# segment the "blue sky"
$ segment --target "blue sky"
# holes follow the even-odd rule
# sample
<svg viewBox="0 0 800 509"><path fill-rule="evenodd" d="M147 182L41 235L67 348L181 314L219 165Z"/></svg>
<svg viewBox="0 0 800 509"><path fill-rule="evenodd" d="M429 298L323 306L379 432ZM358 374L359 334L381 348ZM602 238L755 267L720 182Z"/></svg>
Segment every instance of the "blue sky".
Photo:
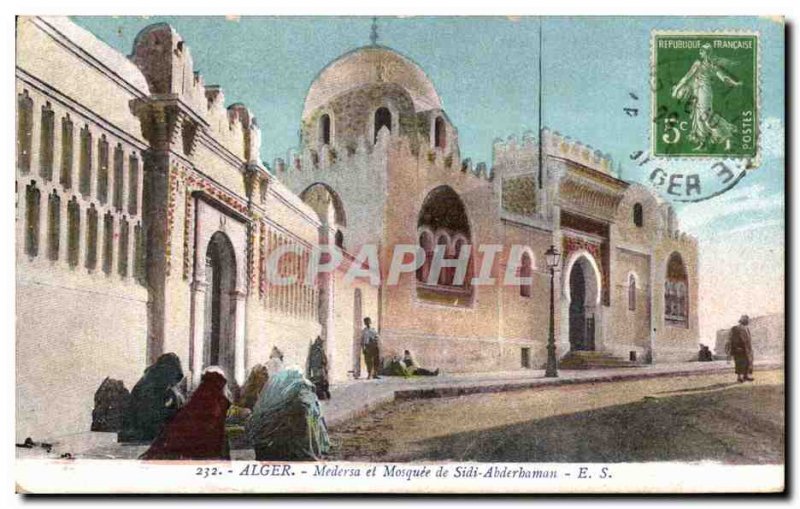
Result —
<svg viewBox="0 0 800 509"><path fill-rule="evenodd" d="M701 239L701 248L726 254L723 267L701 260L709 299L715 302L713 309L731 309L722 319L715 310L707 310L704 327L708 332L740 312L756 313L782 309L784 215L784 25L768 18L594 17L543 17L543 124L612 155L622 166L625 180L646 182L648 174L630 163L629 154L648 147L650 30L758 30L761 43L761 101L762 163L725 196L697 204L676 206L683 226ZM151 17L72 17L78 23L121 52L129 55L136 32L149 24L164 21L171 23L191 47L196 69L204 75L205 83L222 85L228 102L245 102L258 119L263 133L262 158L269 163L295 145L304 98L312 79L323 66L347 51L369 43L370 17ZM537 129L539 18L531 17L383 17L379 19L380 43L394 48L419 63L436 86L448 115L458 128L462 156L490 163L492 140ZM719 281L738 281L759 298L733 300L736 287L724 288L728 295L719 295ZM623 107L639 107L639 118L625 116ZM692 162L679 167L685 173L704 168ZM747 245L746 252L731 246Z"/></svg>

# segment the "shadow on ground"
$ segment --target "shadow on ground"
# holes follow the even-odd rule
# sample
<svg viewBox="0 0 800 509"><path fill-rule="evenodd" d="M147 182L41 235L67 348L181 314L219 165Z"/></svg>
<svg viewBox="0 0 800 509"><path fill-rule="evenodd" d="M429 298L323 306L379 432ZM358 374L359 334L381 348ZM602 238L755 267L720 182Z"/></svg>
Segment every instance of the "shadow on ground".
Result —
<svg viewBox="0 0 800 509"><path fill-rule="evenodd" d="M396 461L441 460L494 462L589 462L716 461L733 464L779 464L784 462L784 385L748 385L717 390L711 394L681 394L669 396L648 397L636 402L502 426L441 436L405 444L389 443L380 431L382 426L391 430L391 422L380 422L380 418L366 422L341 436L342 440L335 455L347 459L363 458L373 461ZM365 450L348 443L348 437L352 432L368 435L372 443ZM713 388L721 389L724 384L718 384Z"/></svg>
<svg viewBox="0 0 800 509"><path fill-rule="evenodd" d="M654 394L661 394L678 395L694 393L717 391L718 390L734 387L740 384L737 382L729 382L727 383L720 383L699 387L688 388L675 391L676 390L660 391Z"/></svg>

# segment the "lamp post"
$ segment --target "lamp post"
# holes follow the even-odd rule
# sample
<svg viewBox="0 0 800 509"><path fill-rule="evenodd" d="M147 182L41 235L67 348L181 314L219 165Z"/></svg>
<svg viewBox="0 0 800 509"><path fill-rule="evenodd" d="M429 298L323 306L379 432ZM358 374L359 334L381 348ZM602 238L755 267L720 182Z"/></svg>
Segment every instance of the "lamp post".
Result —
<svg viewBox="0 0 800 509"><path fill-rule="evenodd" d="M547 347L547 361L545 373L545 377L558 377L555 337L555 330L554 323L555 319L554 300L555 293L554 290L554 275L559 265L562 254L552 245L545 253L547 265L550 271L550 310L549 333Z"/></svg>

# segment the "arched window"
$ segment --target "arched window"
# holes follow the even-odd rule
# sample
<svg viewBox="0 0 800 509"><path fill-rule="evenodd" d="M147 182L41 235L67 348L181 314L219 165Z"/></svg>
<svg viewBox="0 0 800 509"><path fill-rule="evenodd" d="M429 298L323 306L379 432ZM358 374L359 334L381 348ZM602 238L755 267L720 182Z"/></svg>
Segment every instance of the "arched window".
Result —
<svg viewBox="0 0 800 509"><path fill-rule="evenodd" d="M48 204L48 258L53 261L58 260L60 244L60 225L61 211L60 198L55 190L49 195Z"/></svg>
<svg viewBox="0 0 800 509"><path fill-rule="evenodd" d="M434 302L441 305L461 306L470 305L473 297L473 288L471 284L473 268L471 257L466 259L467 265L464 281L453 281L457 267L443 267L435 283L435 287L426 284L432 275L429 268L432 264L435 249L445 248L444 259L458 259L458 251L461 247L473 244L469 222L464 204L460 197L450 186L442 185L430 191L424 201L419 214L417 228L420 244L426 252L426 263L417 275L422 281L417 287L417 297L423 300ZM457 287L454 283L460 283Z"/></svg>
<svg viewBox="0 0 800 509"><path fill-rule="evenodd" d="M529 253L525 252L522 256L519 271L519 278L530 278L532 275L532 260ZM520 285L519 289L521 297L531 297L532 291L532 282L530 283L524 283Z"/></svg>
<svg viewBox="0 0 800 509"><path fill-rule="evenodd" d="M637 292L635 276L630 275L628 285L628 309L633 312L636 308L636 290Z"/></svg>
<svg viewBox="0 0 800 509"><path fill-rule="evenodd" d="M440 148L445 148L446 144L446 126L443 117L437 117L434 123L434 141L435 147Z"/></svg>
<svg viewBox="0 0 800 509"><path fill-rule="evenodd" d="M42 107L41 116L40 147L40 175L47 181L51 181L53 172L54 134L54 113L49 102Z"/></svg>
<svg viewBox="0 0 800 509"><path fill-rule="evenodd" d="M135 154L131 154L129 158L129 175L128 198L128 213L135 216L138 212L139 176L139 161Z"/></svg>
<svg viewBox="0 0 800 509"><path fill-rule="evenodd" d="M665 286L665 320L666 324L686 327L688 324L689 306L688 297L688 277L686 269L680 254L676 252L670 255L667 266L667 270Z"/></svg>
<svg viewBox="0 0 800 509"><path fill-rule="evenodd" d="M92 136L87 125L83 127L80 132L80 148L79 171L79 189L81 194L85 196L89 195L91 191L92 140Z"/></svg>
<svg viewBox="0 0 800 509"><path fill-rule="evenodd" d="M73 151L73 124L68 114L62 118L61 133L61 170L59 179L62 186L66 189L70 189L72 185Z"/></svg>
<svg viewBox="0 0 800 509"><path fill-rule="evenodd" d="M324 145L330 144L331 140L331 120L329 114L323 114L320 118L319 126L320 142Z"/></svg>
<svg viewBox="0 0 800 509"><path fill-rule="evenodd" d="M86 248L86 252L85 265L87 269L94 270L97 266L97 248L98 226L98 211L93 203L88 210L87 215Z"/></svg>
<svg viewBox="0 0 800 509"><path fill-rule="evenodd" d="M634 224L638 227L643 227L643 208L641 203L635 203L633 209L633 218Z"/></svg>
<svg viewBox="0 0 800 509"><path fill-rule="evenodd" d="M377 141L378 134L381 128L386 127L391 133L392 125L392 115L389 109L385 107L381 107L376 110L374 117L374 142L378 142Z"/></svg>
<svg viewBox="0 0 800 509"><path fill-rule="evenodd" d="M119 244L118 251L118 274L123 277L128 277L128 261L129 253L128 255L129 237L129 221L123 216L120 222Z"/></svg>
<svg viewBox="0 0 800 509"><path fill-rule="evenodd" d="M113 160L114 174L112 199L113 205L116 210L121 212L123 209L123 195L124 173L124 152L120 143L115 147Z"/></svg>
<svg viewBox="0 0 800 509"><path fill-rule="evenodd" d="M100 203L103 204L107 203L108 199L109 169L109 145L104 134L98 141L98 163L97 186L97 196Z"/></svg>
<svg viewBox="0 0 800 509"><path fill-rule="evenodd" d="M345 248L344 247L344 238L343 234L341 230L337 230L335 234L335 245L341 249Z"/></svg>
<svg viewBox="0 0 800 509"><path fill-rule="evenodd" d="M68 261L69 265L76 268L79 264L80 221L80 211L77 199L74 197L69 201L67 209L68 229L67 235Z"/></svg>
<svg viewBox="0 0 800 509"><path fill-rule="evenodd" d="M18 95L17 112L17 164L21 173L25 174L30 171L31 163L32 138L33 122L33 102L26 89Z"/></svg>
<svg viewBox="0 0 800 509"><path fill-rule="evenodd" d="M145 258L144 251L145 245L145 241L142 229L141 223L137 223L134 227L134 274L137 280L141 284L146 284Z"/></svg>
<svg viewBox="0 0 800 509"><path fill-rule="evenodd" d="M25 251L29 256L34 257L38 255L39 245L40 211L40 190L36 187L36 183L32 181L26 188L26 224Z"/></svg>
<svg viewBox="0 0 800 509"><path fill-rule="evenodd" d="M111 274L113 266L113 253L114 231L114 219L110 211L104 215L103 230L104 237L103 240L103 270L107 275Z"/></svg>

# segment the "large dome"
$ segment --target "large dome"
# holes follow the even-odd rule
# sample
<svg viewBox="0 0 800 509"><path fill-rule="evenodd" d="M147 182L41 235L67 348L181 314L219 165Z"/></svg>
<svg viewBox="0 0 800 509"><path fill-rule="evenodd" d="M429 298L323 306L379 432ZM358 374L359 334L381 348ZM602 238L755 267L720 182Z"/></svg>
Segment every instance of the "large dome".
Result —
<svg viewBox="0 0 800 509"><path fill-rule="evenodd" d="M432 109L441 109L440 99L432 83L418 65L406 57L387 47L376 45L356 49L343 55L326 66L313 81L306 97L303 114L304 119L321 106L345 92L367 85L390 83L398 85L408 92L417 111L424 111Z"/></svg>

